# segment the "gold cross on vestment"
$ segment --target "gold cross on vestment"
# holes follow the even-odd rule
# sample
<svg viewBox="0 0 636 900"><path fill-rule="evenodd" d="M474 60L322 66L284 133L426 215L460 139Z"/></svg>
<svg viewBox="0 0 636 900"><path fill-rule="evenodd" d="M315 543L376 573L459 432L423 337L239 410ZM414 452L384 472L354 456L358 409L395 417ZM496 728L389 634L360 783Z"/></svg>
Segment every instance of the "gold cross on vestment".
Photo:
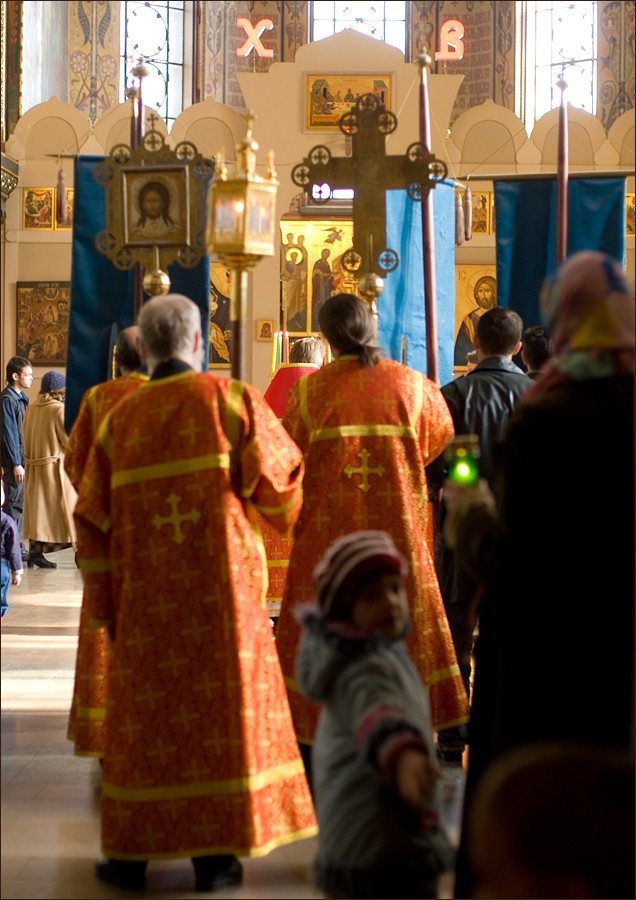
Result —
<svg viewBox="0 0 636 900"><path fill-rule="evenodd" d="M217 822L210 823L206 814L204 814L200 819L200 824L195 826L190 827L193 834L203 834L204 841L207 843L212 841L214 835L220 830L220 826Z"/></svg>
<svg viewBox="0 0 636 900"><path fill-rule="evenodd" d="M137 448L141 444L149 442L153 442L154 439L152 435L147 435L143 437L140 436L140 431L139 427L135 427L132 431L131 436L123 445L125 449L132 447Z"/></svg>
<svg viewBox="0 0 636 900"><path fill-rule="evenodd" d="M198 576L202 575L202 570L191 570L186 562L182 558L179 570L173 573L168 577L173 581L181 581L184 583L186 590L190 590L192 585Z"/></svg>
<svg viewBox="0 0 636 900"><path fill-rule="evenodd" d="M196 445L197 441L197 435L199 432L209 434L210 430L210 426L197 426L194 418L192 415L188 421L188 426L178 432L178 436L188 436L192 445Z"/></svg>
<svg viewBox="0 0 636 900"><path fill-rule="evenodd" d="M377 474L379 478L384 476L386 470L381 464L374 468L368 467L368 460L371 454L365 448L356 454L361 460L361 466L356 468L349 464L344 468L344 474L351 479L355 473L362 476L362 482L356 486L365 493L371 490L373 486L369 481L368 475L373 474Z"/></svg>
<svg viewBox="0 0 636 900"><path fill-rule="evenodd" d="M180 634L185 637L189 635L193 636L197 645L200 646L202 642L201 634L212 630L212 625L200 625L196 617L194 616L190 618L191 623L191 627L182 629L180 630Z"/></svg>
<svg viewBox="0 0 636 900"><path fill-rule="evenodd" d="M156 707L155 700L158 700L166 696L166 691L153 691L152 686L148 683L146 683L145 688L146 688L146 692L136 696L135 699L138 702L148 702L151 711L155 711Z"/></svg>
<svg viewBox="0 0 636 900"><path fill-rule="evenodd" d="M221 687L221 681L212 681L210 680L207 672L204 671L202 681L194 685L193 686L193 691L199 691L203 690L208 701L212 700L214 693L213 689Z"/></svg>
<svg viewBox="0 0 636 900"><path fill-rule="evenodd" d="M124 827L126 823L125 820L133 815L131 810L123 809L121 805L121 801L116 800L114 806L109 804L107 808L109 816L117 818L120 829Z"/></svg>
<svg viewBox="0 0 636 900"><path fill-rule="evenodd" d="M200 714L196 713L188 713L183 703L179 706L180 714L169 719L169 723L180 723L185 731L189 733L191 729L190 723L201 718Z"/></svg>
<svg viewBox="0 0 636 900"><path fill-rule="evenodd" d="M148 643L154 642L155 638L151 635L143 636L140 631L139 627L135 627L134 632L135 637L125 641L125 646L135 646L137 649L140 655L144 655L145 651L144 645Z"/></svg>
<svg viewBox="0 0 636 900"><path fill-rule="evenodd" d="M169 754L173 752L177 749L176 746L165 746L163 740L160 738L156 741L156 745L150 750L146 751L145 756L149 758L156 756L159 757L161 764L165 765Z"/></svg>
<svg viewBox="0 0 636 900"><path fill-rule="evenodd" d="M141 731L143 730L141 725L133 723L129 715L126 715L125 725L119 727L118 731L126 734L129 742L132 743L134 742L134 735L136 731Z"/></svg>
<svg viewBox="0 0 636 900"><path fill-rule="evenodd" d="M148 608L148 613L153 613L158 612L162 622L165 623L168 621L168 614L169 610L176 609L179 605L176 603L167 603L161 593L158 598L158 603L152 607Z"/></svg>
<svg viewBox="0 0 636 900"><path fill-rule="evenodd" d="M131 503L135 504L141 502L143 510L146 511L150 500L160 496L158 491L150 491L146 482L140 482L138 485L138 491L130 497Z"/></svg>
<svg viewBox="0 0 636 900"><path fill-rule="evenodd" d="M150 845L150 851L154 852L157 845L157 841L166 837L165 833L155 832L150 824L147 823L144 835L138 832L138 840L147 841Z"/></svg>
<svg viewBox="0 0 636 900"><path fill-rule="evenodd" d="M191 782L196 783L200 783L204 780L205 776L209 775L211 771L210 769L205 767L199 768L199 767L194 757L191 761L191 770L181 772L181 776Z"/></svg>
<svg viewBox="0 0 636 900"><path fill-rule="evenodd" d="M349 498L349 494L345 489L343 483L338 483L337 488L332 492L327 495L328 499L338 499L338 505L340 509L344 505Z"/></svg>
<svg viewBox="0 0 636 900"><path fill-rule="evenodd" d="M157 664L158 669L170 668L171 671L174 678L177 678L179 670L178 667L181 665L187 664L189 660L185 657L176 660L174 650L175 649L171 648L168 655L169 659Z"/></svg>
<svg viewBox="0 0 636 900"><path fill-rule="evenodd" d="M164 525L173 525L174 531L170 538L175 544L180 545L185 541L187 536L182 529L182 524L185 520L196 524L201 517L200 511L195 508L191 509L189 513L179 513L179 504L183 498L172 492L165 500L171 510L170 516L159 516L158 512L151 521L152 526L160 531Z"/></svg>
<svg viewBox="0 0 636 900"><path fill-rule="evenodd" d="M179 816L178 813L179 808L187 805L187 800L181 800L171 799L162 803L158 804L158 810L169 812L173 821L176 821Z"/></svg>

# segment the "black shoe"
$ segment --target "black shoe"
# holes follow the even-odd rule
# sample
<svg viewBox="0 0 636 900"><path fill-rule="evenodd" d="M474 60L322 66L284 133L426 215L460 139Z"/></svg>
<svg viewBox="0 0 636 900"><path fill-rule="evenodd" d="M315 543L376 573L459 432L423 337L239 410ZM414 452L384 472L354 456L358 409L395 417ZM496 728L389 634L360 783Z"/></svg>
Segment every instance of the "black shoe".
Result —
<svg viewBox="0 0 636 900"><path fill-rule="evenodd" d="M201 892L213 892L225 887L241 884L243 879L243 867L237 858L233 856L207 856L192 859L196 877L195 890Z"/></svg>
<svg viewBox="0 0 636 900"><path fill-rule="evenodd" d="M95 874L98 880L114 885L123 890L140 891L145 889L145 870L148 862L142 861L133 861L109 859L102 859L95 862Z"/></svg>
<svg viewBox="0 0 636 900"><path fill-rule="evenodd" d="M464 750L460 749L447 749L437 745L436 750L437 758L444 762L454 764L461 764L462 762Z"/></svg>
<svg viewBox="0 0 636 900"><path fill-rule="evenodd" d="M56 569L58 564L46 559L42 553L29 553L27 559L27 564L28 568L32 568L35 566L42 568L49 568Z"/></svg>
<svg viewBox="0 0 636 900"><path fill-rule="evenodd" d="M28 560L29 556L29 551L25 548L21 548L21 558L23 562Z"/></svg>

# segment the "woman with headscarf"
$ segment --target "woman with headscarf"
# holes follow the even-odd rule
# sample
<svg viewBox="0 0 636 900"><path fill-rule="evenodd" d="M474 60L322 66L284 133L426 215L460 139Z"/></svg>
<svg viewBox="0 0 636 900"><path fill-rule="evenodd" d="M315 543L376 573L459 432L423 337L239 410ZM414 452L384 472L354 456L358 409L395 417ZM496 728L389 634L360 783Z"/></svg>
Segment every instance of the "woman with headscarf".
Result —
<svg viewBox="0 0 636 900"><path fill-rule="evenodd" d="M434 727L438 729L467 721L468 705L426 537L428 511L425 466L439 455L453 437L452 420L440 391L430 380L396 362L382 359L381 351L374 345L374 326L370 311L357 297L341 293L326 300L320 311L319 327L331 346L335 362L300 380L292 389L283 423L305 455L304 504L294 533L295 539L276 637L296 731L300 744L311 745L320 709L302 697L294 678L294 662L300 631L294 615L295 607L313 597L312 570L335 539L353 531L380 528L387 530L410 565L407 582L412 630L406 642L412 659L429 689Z"/></svg>
<svg viewBox="0 0 636 900"><path fill-rule="evenodd" d="M23 431L26 463L23 537L29 541L28 567L56 568L56 564L42 554L75 547L75 532L73 520L73 512L77 495L64 469L64 454L69 441L64 428L64 403L66 391L66 377L53 369L42 377L40 392L35 402L30 405L24 416Z"/></svg>
<svg viewBox="0 0 636 900"><path fill-rule="evenodd" d="M476 663L466 804L469 808L474 787L490 762L511 747L542 740L566 740L627 749L633 724L634 600L634 297L619 264L602 253L585 251L570 257L544 285L541 298L542 312L551 326L556 358L527 393L510 423L498 451L495 499L484 490L452 489L444 494L450 510L446 533L470 573L482 582L484 594L480 609L480 634L475 651ZM470 896L470 875L460 862L456 897Z"/></svg>

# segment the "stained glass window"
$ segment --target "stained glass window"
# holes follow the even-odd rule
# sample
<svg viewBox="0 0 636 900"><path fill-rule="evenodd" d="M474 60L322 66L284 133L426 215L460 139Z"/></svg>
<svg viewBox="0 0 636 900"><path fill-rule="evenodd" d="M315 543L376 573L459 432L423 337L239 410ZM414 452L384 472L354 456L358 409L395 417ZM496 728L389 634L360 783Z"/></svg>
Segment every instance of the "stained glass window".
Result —
<svg viewBox="0 0 636 900"><path fill-rule="evenodd" d="M143 81L143 100L145 105L153 109L166 121L168 129L184 108L183 88L184 84L184 31L185 3L181 0L165 0L161 2L132 2L126 0L122 4L121 27L121 51L123 76L120 80L121 101L125 100L125 88L133 83L130 71L142 55L152 72Z"/></svg>
<svg viewBox="0 0 636 900"><path fill-rule="evenodd" d="M561 94L556 84L562 71L567 85L566 98L571 105L595 114L596 108L597 54L596 43L596 2L570 2L554 0L535 0L526 4L527 43L527 82L525 120L528 127L551 109L559 106Z"/></svg>
<svg viewBox="0 0 636 900"><path fill-rule="evenodd" d="M377 39L382 40L398 48L404 53L406 49L406 3L393 0L386 2L323 2L323 0L315 0L312 4L312 40L318 40L348 28L352 28Z"/></svg>

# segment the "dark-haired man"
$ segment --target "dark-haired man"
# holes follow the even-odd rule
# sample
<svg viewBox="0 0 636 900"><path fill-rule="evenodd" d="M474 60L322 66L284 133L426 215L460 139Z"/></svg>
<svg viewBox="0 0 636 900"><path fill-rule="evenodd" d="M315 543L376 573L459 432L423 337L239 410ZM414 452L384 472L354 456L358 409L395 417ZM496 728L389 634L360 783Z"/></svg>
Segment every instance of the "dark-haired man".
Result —
<svg viewBox="0 0 636 900"><path fill-rule="evenodd" d="M33 369L27 358L16 356L10 359L6 367L6 377L7 385L0 395L2 416L1 461L5 494L3 510L14 519L19 534L21 535L23 514L25 461L22 428L23 417L29 402L25 389L30 388L33 381ZM21 544L22 559L26 559L27 553L25 546Z"/></svg>
<svg viewBox="0 0 636 900"><path fill-rule="evenodd" d="M479 460L481 474L490 484L493 474L493 449L517 403L533 382L511 361L521 348L523 325L520 315L509 309L496 307L484 313L479 320L475 336L478 364L474 370L441 389L451 414L457 435L474 434L479 435L481 455ZM474 586L467 583L458 568L454 552L445 546L440 527L436 536L435 565L460 668L467 691L469 691L470 659L474 621L470 609ZM466 739L466 728L461 726L439 733L438 752L442 759L451 762L461 761ZM427 467L429 496L434 499L448 471L442 456Z"/></svg>
<svg viewBox="0 0 636 900"><path fill-rule="evenodd" d="M542 367L554 358L554 351L547 327L543 326L533 326L523 331L521 355L523 361L527 368L527 376L536 381L540 377Z"/></svg>

